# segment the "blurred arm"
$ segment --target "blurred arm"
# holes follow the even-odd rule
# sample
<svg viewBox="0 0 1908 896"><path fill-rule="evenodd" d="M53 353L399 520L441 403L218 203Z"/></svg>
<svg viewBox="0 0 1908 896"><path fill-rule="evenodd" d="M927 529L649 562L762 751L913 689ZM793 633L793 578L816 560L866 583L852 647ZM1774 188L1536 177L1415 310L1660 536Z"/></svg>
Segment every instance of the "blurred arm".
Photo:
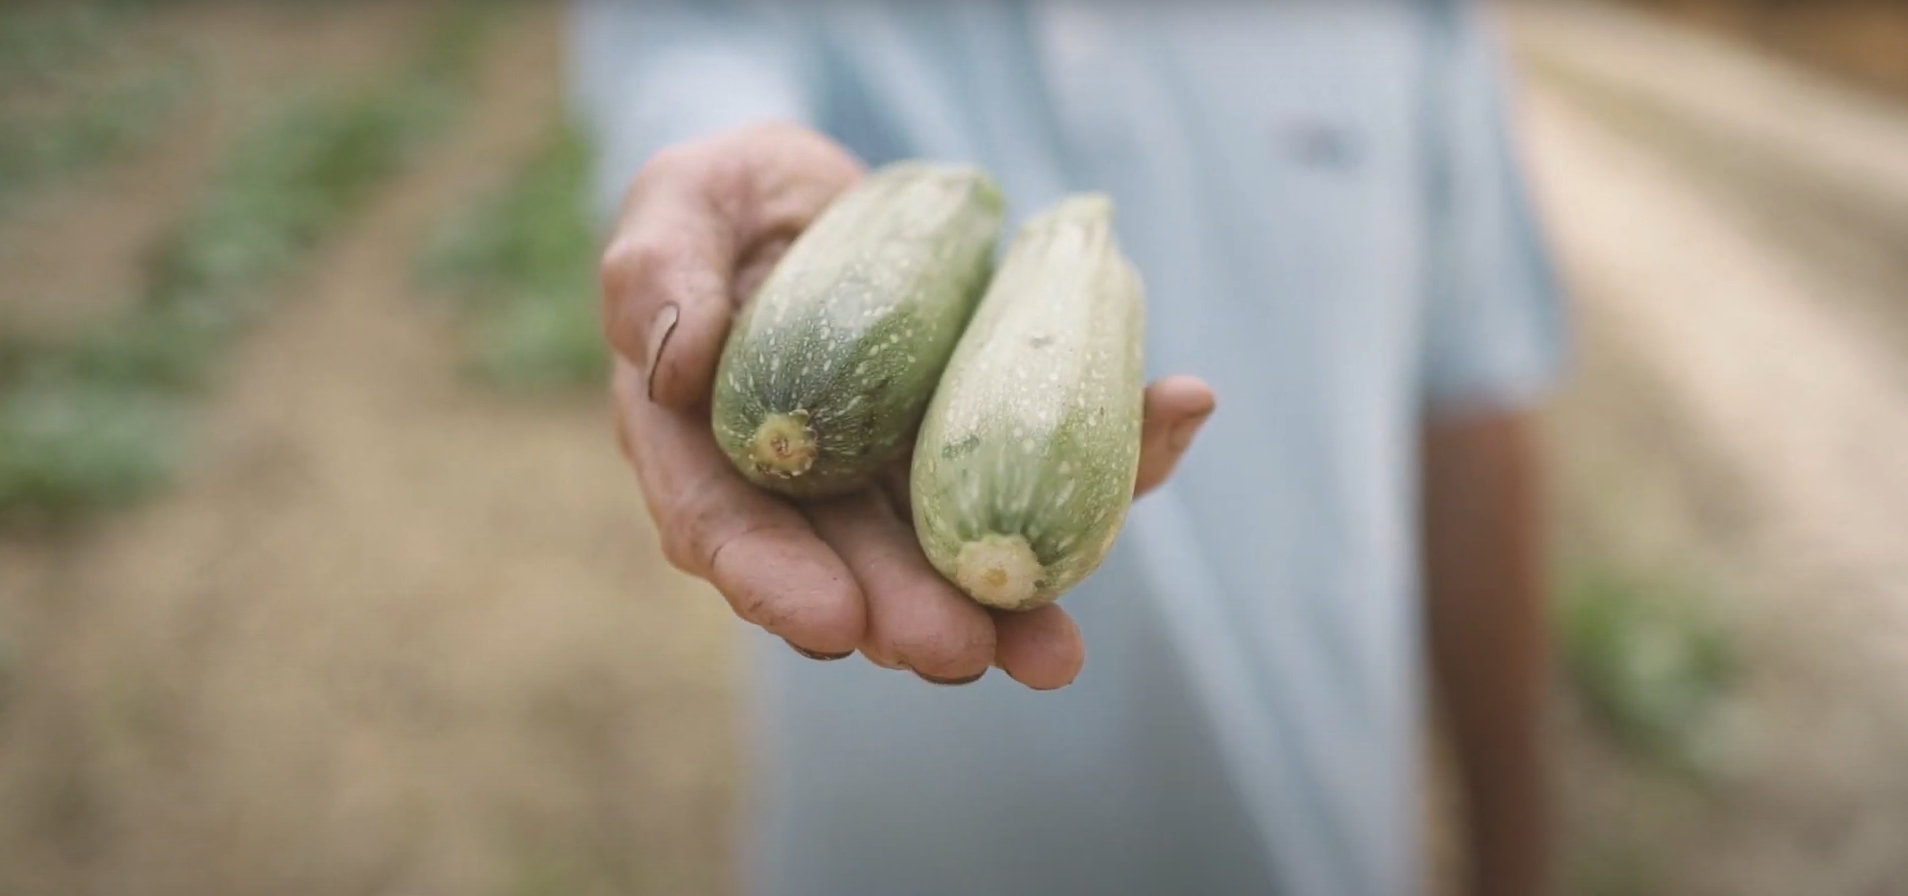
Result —
<svg viewBox="0 0 1908 896"><path fill-rule="evenodd" d="M1472 892L1478 896L1531 896L1544 891L1549 849L1542 739L1542 713L1551 658L1545 604L1538 459L1529 413L1499 412L1433 417L1425 426L1423 445L1426 591L1430 657L1452 729L1465 800Z"/></svg>

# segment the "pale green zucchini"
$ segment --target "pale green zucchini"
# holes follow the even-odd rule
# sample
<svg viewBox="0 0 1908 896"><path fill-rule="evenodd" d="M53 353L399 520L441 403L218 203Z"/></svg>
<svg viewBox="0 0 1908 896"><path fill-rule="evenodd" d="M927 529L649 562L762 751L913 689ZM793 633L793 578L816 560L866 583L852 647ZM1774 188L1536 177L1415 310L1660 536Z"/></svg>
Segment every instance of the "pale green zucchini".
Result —
<svg viewBox="0 0 1908 896"><path fill-rule="evenodd" d="M1029 610L1053 601L1096 569L1111 549L1132 500L1140 449L1143 394L1144 289L1141 277L1122 253L1115 234L1113 202L1099 193L1072 195L1023 225L955 351L924 418L912 461L911 485L916 535L933 566L980 604L1007 610Z"/></svg>
<svg viewBox="0 0 1908 896"><path fill-rule="evenodd" d="M987 173L971 168L909 160L879 168L835 201L796 239L734 321L719 363L712 401L712 424L717 441L739 470L756 485L794 498L822 498L857 490L906 449L942 371L989 278L1004 213L1002 194Z"/></svg>

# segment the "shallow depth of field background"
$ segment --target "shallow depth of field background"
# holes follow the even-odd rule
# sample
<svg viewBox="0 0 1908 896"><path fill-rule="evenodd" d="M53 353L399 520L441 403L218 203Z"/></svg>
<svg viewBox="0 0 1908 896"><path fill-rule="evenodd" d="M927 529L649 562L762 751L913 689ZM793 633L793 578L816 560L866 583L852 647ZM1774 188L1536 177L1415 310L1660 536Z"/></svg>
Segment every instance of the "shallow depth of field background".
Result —
<svg viewBox="0 0 1908 896"><path fill-rule="evenodd" d="M664 565L609 430L593 295L596 236L582 206L590 145L564 121L559 4L533 2L88 2L0 4L0 894L718 894L729 890L727 826L746 782L732 747L735 653L721 600ZM1576 377L1550 413L1557 569L1557 750L1568 894L1881 895L1908 882L1908 170L1908 2L1609 1L1506 6L1527 158L1577 306Z"/></svg>

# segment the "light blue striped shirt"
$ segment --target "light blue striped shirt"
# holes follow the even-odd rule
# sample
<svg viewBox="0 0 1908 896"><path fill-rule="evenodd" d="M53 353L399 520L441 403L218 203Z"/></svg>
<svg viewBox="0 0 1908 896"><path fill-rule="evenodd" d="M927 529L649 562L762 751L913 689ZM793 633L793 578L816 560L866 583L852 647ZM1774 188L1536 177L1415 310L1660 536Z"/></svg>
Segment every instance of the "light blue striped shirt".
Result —
<svg viewBox="0 0 1908 896"><path fill-rule="evenodd" d="M980 163L997 174L1011 201L1010 226L1074 189L1103 189L1116 200L1120 234L1149 288L1149 368L1200 375L1214 385L1222 406L1169 486L1139 503L1108 565L1062 602L1081 621L1090 657L1080 681L1059 693L1031 693L996 674L970 688L938 689L860 661L814 664L761 636L745 726L755 767L746 839L750 891L767 896L967 896L1278 893L1287 896L1403 896L1423 891L1418 729L1422 717L1416 441L1426 411L1463 404L1511 407L1553 382L1566 354L1563 311L1511 148L1498 50L1469 7L1450 3L1193 0L1186 2L644 2L578 0L572 29L575 94L605 151L600 194L606 213L645 157L660 146L761 117L801 119L875 163L913 155Z"/></svg>

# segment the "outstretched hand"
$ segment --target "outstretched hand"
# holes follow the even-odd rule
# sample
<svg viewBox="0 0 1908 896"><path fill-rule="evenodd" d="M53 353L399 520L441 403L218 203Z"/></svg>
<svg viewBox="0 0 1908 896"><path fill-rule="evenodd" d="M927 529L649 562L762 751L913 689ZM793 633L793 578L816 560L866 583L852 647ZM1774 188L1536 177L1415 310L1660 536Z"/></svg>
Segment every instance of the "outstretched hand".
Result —
<svg viewBox="0 0 1908 896"><path fill-rule="evenodd" d="M1071 683L1084 663L1085 645L1072 619L1057 604L1019 613L988 610L965 597L930 566L916 540L908 510L905 459L867 492L820 503L794 504L749 484L718 448L711 430L709 397L731 314L754 290L792 240L833 198L861 178L865 167L841 147L811 129L768 123L660 151L636 175L602 263L603 321L615 354L614 395L620 445L632 465L672 566L713 583L741 618L786 640L796 651L818 660L842 659L858 651L880 666L906 670L937 684L968 684L996 666L1027 687L1048 690ZM1196 378L1177 376L1152 383L1145 392L1143 445L1136 491L1141 495L1165 481L1214 407L1213 392Z"/></svg>

